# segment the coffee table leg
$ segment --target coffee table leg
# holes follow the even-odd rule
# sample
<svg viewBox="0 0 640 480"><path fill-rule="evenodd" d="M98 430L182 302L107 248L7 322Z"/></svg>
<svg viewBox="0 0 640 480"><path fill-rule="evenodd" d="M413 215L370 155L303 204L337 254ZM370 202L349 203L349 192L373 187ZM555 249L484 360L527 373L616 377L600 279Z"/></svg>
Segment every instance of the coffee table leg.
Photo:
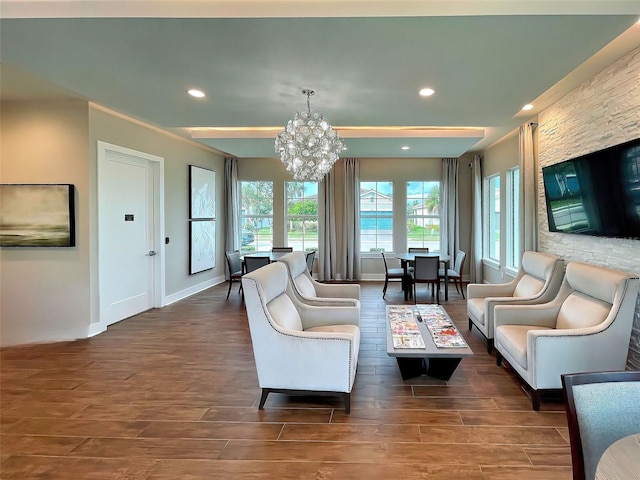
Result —
<svg viewBox="0 0 640 480"><path fill-rule="evenodd" d="M396 357L399 369L403 380L405 380L416 377L426 373L425 362L423 358L418 358Z"/></svg>
<svg viewBox="0 0 640 480"><path fill-rule="evenodd" d="M444 380L449 380L455 371L462 358L427 358L425 361L427 365L426 370L427 375Z"/></svg>

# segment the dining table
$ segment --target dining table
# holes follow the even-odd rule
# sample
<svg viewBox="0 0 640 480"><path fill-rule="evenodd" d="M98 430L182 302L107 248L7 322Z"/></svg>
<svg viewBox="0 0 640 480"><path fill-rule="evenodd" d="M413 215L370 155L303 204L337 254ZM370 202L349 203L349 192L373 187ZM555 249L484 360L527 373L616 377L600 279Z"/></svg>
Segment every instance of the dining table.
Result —
<svg viewBox="0 0 640 480"><path fill-rule="evenodd" d="M449 282L448 275L448 271L450 263L450 255L442 254L435 252L405 252L401 253L395 253L392 257L399 259L404 272L403 276L402 285L404 296L404 300L407 301L411 295L411 287L412 285L409 270L410 265L415 262L415 256L439 257L440 262L443 266L445 277L444 287L445 301L448 300L448 286Z"/></svg>
<svg viewBox="0 0 640 480"><path fill-rule="evenodd" d="M640 433L635 433L622 438L610 445L604 452L597 465L595 476L595 480L640 480Z"/></svg>

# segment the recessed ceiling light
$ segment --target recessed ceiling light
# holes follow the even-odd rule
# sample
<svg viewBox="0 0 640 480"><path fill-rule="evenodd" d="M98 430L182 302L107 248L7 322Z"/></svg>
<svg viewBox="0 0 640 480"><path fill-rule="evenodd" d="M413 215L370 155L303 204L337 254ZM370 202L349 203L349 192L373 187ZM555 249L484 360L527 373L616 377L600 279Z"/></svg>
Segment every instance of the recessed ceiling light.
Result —
<svg viewBox="0 0 640 480"><path fill-rule="evenodd" d="M535 107L531 104L527 104L522 107L522 110L527 111L532 109Z"/></svg>
<svg viewBox="0 0 640 480"><path fill-rule="evenodd" d="M190 89L186 92L190 95L197 98L201 98L205 97L205 93L203 91L196 89Z"/></svg>
<svg viewBox="0 0 640 480"><path fill-rule="evenodd" d="M422 88L419 92L420 96L427 97L432 95L436 92L431 88Z"/></svg>
<svg viewBox="0 0 640 480"><path fill-rule="evenodd" d="M408 150L411 148L408 146L402 146L401 149L404 150Z"/></svg>

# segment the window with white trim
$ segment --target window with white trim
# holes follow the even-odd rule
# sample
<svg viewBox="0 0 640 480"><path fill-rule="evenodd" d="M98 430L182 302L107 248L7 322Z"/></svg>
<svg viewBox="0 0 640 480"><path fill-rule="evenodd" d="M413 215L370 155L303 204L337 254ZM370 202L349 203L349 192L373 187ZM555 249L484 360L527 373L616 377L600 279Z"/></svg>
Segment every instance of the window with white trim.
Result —
<svg viewBox="0 0 640 480"><path fill-rule="evenodd" d="M499 262L500 260L500 237L501 231L500 212L500 175L493 175L485 178L483 182L484 192L483 199L484 207L483 211L484 215L483 223L484 227L484 257Z"/></svg>
<svg viewBox="0 0 640 480"><path fill-rule="evenodd" d="M285 212L286 230L286 246L293 247L293 251L304 251L317 250L318 246L318 182L312 182L290 181L285 183L286 199L286 208Z"/></svg>
<svg viewBox="0 0 640 480"><path fill-rule="evenodd" d="M407 234L407 247L418 247L422 248L427 247L432 251L439 251L440 247L440 182L411 181L407 183L406 196Z"/></svg>
<svg viewBox="0 0 640 480"><path fill-rule="evenodd" d="M361 252L393 252L393 182L387 181L366 181L360 183L360 238Z"/></svg>
<svg viewBox="0 0 640 480"><path fill-rule="evenodd" d="M250 251L268 251L272 249L273 235L273 182L269 181L241 181L241 215L240 222L242 227L241 250L245 252Z"/></svg>

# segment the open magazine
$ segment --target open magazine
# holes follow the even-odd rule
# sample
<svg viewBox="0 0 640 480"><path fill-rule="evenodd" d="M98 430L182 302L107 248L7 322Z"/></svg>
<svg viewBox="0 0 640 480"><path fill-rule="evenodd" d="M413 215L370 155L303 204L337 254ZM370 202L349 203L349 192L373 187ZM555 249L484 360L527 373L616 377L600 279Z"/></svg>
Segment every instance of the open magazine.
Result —
<svg viewBox="0 0 640 480"><path fill-rule="evenodd" d="M417 305L417 311L431 335L437 348L463 348L467 347L467 343L460 334L455 326L444 310L440 305L435 305L427 304L427 305Z"/></svg>
<svg viewBox="0 0 640 480"><path fill-rule="evenodd" d="M416 316L412 306L389 306L387 312L394 348L424 349L425 346L423 338L416 320Z"/></svg>

